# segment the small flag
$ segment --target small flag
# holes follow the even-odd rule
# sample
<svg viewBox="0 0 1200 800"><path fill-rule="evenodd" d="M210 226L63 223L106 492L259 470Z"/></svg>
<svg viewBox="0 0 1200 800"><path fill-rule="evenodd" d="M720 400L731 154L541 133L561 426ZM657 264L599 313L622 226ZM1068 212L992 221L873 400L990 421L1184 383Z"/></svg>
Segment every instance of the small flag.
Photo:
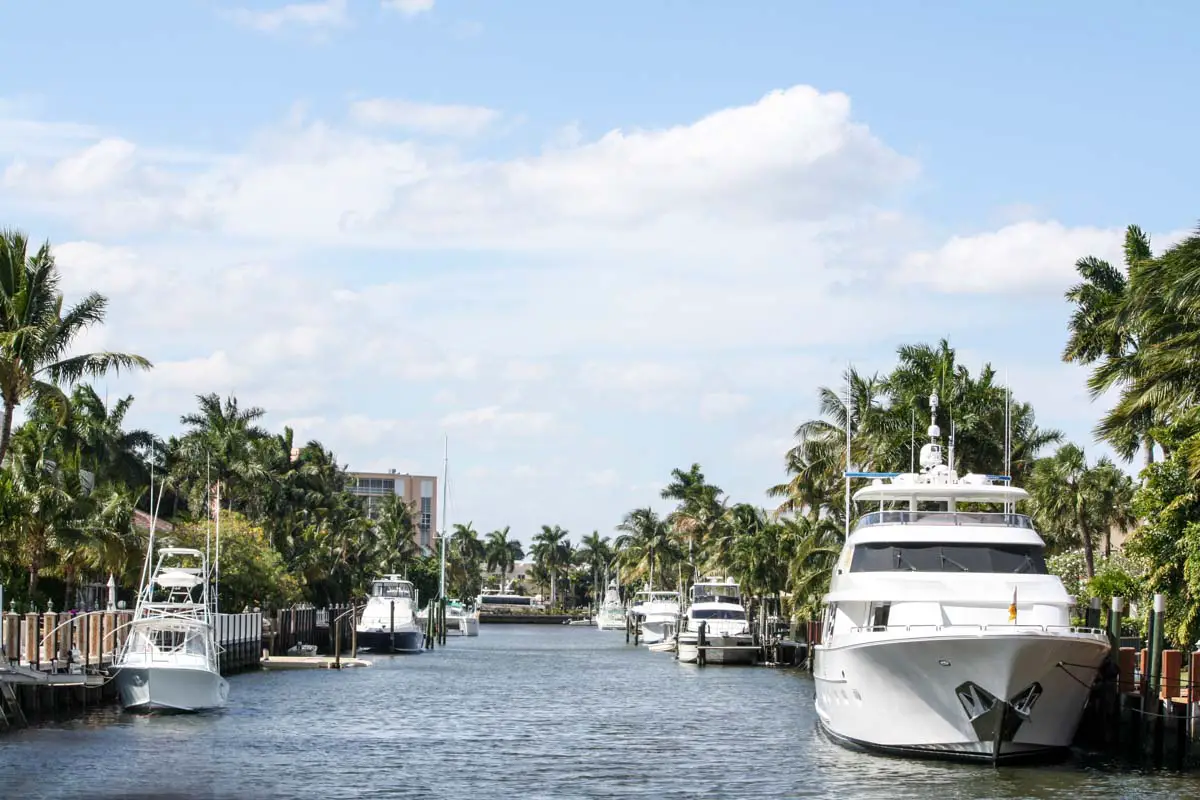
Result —
<svg viewBox="0 0 1200 800"><path fill-rule="evenodd" d="M1015 624L1017 616L1017 588L1014 587L1013 599L1011 605L1009 606L1008 613L1009 621Z"/></svg>

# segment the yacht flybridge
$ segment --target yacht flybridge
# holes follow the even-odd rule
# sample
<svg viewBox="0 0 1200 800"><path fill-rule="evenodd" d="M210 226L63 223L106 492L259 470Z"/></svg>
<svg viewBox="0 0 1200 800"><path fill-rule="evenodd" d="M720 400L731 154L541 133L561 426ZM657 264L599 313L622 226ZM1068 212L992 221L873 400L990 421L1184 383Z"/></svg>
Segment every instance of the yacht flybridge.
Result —
<svg viewBox="0 0 1200 800"><path fill-rule="evenodd" d="M1073 600L1057 577L1047 573L1043 543L1028 516L1015 513L1016 503L1029 497L1006 476L958 475L943 462L938 427L932 424L920 455L921 473L845 473L873 480L852 498L879 506L859 518L836 563L825 605L822 642L814 647L815 706L822 729L842 744L900 754L1001 762L1062 753L1073 739L1096 672L1111 647L1104 632L1071 626ZM999 504L1003 511L977 511L979 504ZM936 416L937 395L930 400Z"/></svg>

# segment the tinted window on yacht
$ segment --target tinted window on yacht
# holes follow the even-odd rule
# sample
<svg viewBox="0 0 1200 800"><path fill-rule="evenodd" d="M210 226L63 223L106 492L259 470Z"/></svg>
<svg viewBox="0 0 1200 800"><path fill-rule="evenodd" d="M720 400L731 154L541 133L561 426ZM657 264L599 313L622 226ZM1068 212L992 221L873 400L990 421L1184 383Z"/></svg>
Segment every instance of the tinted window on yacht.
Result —
<svg viewBox="0 0 1200 800"><path fill-rule="evenodd" d="M726 609L692 609L691 613L692 619L715 619L742 620L746 619L744 610Z"/></svg>
<svg viewBox="0 0 1200 800"><path fill-rule="evenodd" d="M1047 570L1043 547L1035 545L1015 544L978 544L960 543L948 544L926 543L870 543L856 546L850 568L851 572L909 571L932 572L1013 573L1046 574Z"/></svg>

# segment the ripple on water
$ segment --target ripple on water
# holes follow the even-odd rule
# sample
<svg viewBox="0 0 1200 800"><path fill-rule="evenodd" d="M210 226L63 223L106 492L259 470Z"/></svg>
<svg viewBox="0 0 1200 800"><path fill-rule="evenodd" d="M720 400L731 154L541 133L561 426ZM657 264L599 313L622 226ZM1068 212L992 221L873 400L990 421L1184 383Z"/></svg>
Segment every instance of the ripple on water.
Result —
<svg viewBox="0 0 1200 800"><path fill-rule="evenodd" d="M846 796L856 798L1053 798L1193 796L1194 779L1162 775L1140 776L1069 765L1048 769L1003 769L879 758L843 750L818 734L812 714L812 682L801 673L783 670L682 666L668 656L626 646L620 633L568 626L487 626L478 638L451 641L446 648L416 656L367 656L375 665L369 669L248 674L231 679L231 706L220 714L137 718L105 708L80 719L21 732L0 740L0 796L34 800L72 797L248 798L594 798L765 798Z"/></svg>

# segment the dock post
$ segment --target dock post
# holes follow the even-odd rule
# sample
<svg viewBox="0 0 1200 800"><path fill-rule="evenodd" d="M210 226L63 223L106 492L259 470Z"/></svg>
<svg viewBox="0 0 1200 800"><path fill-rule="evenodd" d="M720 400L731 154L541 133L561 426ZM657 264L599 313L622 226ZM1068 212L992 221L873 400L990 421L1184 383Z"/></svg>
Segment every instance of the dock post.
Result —
<svg viewBox="0 0 1200 800"><path fill-rule="evenodd" d="M447 633L446 628L446 599L444 596L439 599L439 637L441 646L445 646Z"/></svg>
<svg viewBox="0 0 1200 800"><path fill-rule="evenodd" d="M707 654L707 644L706 633L707 621L701 621L698 626L697 633L697 666L703 666L706 664Z"/></svg>
<svg viewBox="0 0 1200 800"><path fill-rule="evenodd" d="M358 659L357 648L357 608L353 601L350 605L351 610L350 615L351 629L350 627L351 639L351 644L352 658Z"/></svg>
<svg viewBox="0 0 1200 800"><path fill-rule="evenodd" d="M334 648L335 668L340 669L341 637L341 620L340 615L334 620L334 639L335 643Z"/></svg>
<svg viewBox="0 0 1200 800"><path fill-rule="evenodd" d="M395 653L395 643L394 639L395 631L395 601L393 599L389 601L389 612L390 632L388 653Z"/></svg>
<svg viewBox="0 0 1200 800"><path fill-rule="evenodd" d="M1165 594L1155 594L1153 600L1150 648L1147 667L1149 674L1149 682L1146 693L1146 710L1149 710L1151 703L1157 703L1161 687L1162 670L1163 632L1163 625L1165 613Z"/></svg>
<svg viewBox="0 0 1200 800"><path fill-rule="evenodd" d="M1085 619L1086 627L1095 629L1100 627L1101 609L1101 599L1098 597L1092 597L1089 601L1089 605L1087 610Z"/></svg>

